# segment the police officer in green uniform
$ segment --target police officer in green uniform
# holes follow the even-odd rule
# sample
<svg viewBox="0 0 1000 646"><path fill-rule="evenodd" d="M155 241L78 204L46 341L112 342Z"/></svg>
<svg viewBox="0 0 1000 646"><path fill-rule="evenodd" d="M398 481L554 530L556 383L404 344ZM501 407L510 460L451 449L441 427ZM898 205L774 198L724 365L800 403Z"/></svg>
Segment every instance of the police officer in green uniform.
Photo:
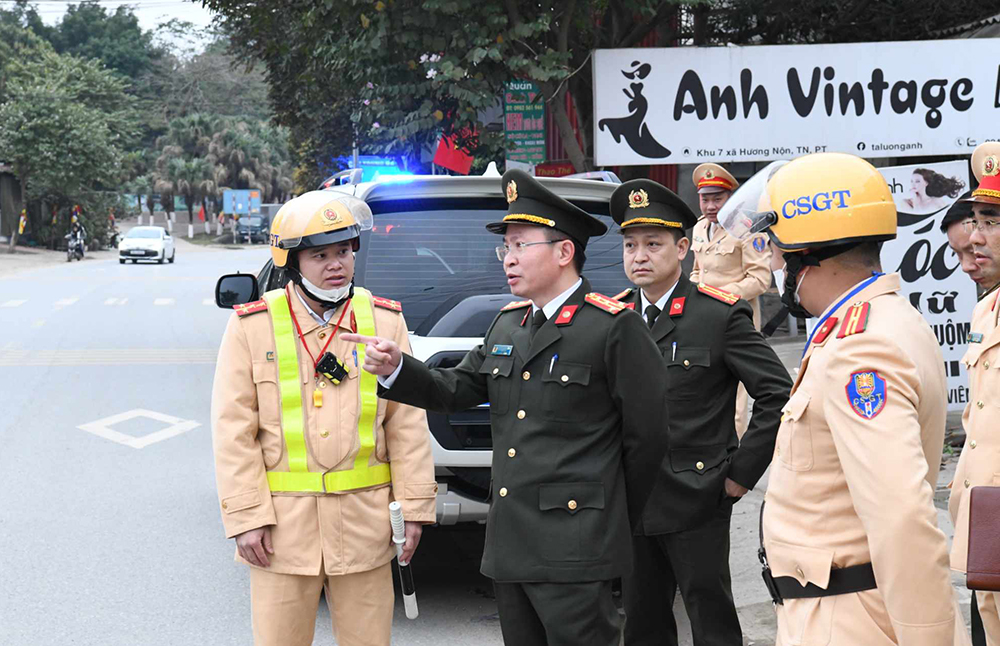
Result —
<svg viewBox="0 0 1000 646"><path fill-rule="evenodd" d="M628 572L631 566L629 517L639 518L665 451L667 369L641 317L613 299L591 292L591 285L581 275L588 238L606 233L606 225L550 191L525 172L511 170L501 178L509 214L486 229L505 236L497 251L513 294L527 299L504 307L488 331L483 344L472 350L455 369L430 369L386 339L354 336L355 341L368 343L364 368L380 376L385 398L441 412L458 411L489 401L493 436L492 495L481 572L493 579L505 643L520 646L618 646L620 637L619 619L612 597L612 580Z"/></svg>
<svg viewBox="0 0 1000 646"><path fill-rule="evenodd" d="M675 590L679 586L691 623L695 644L742 646L743 638L732 595L729 562L731 505L755 485L770 463L780 420L792 383L781 361L753 324L751 305L737 295L706 285L693 285L680 269L690 244L683 231L695 225L697 217L675 193L651 180L637 179L620 185L611 197L611 216L622 228L624 270L635 287L615 297L644 315L669 375L668 399L670 408L669 447L658 478L633 536L634 570L622 581L626 613L625 646L677 645L677 628L672 611ZM737 387L742 382L755 402L747 431L739 440L734 422Z"/></svg>

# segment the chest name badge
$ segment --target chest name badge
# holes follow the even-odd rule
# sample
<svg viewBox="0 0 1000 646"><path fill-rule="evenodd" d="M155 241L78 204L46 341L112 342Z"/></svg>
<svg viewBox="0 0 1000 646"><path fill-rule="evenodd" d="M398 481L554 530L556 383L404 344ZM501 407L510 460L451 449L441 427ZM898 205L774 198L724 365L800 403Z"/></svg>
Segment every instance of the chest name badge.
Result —
<svg viewBox="0 0 1000 646"><path fill-rule="evenodd" d="M968 333L968 343L981 343L984 337L983 333Z"/></svg>
<svg viewBox="0 0 1000 646"><path fill-rule="evenodd" d="M491 353L491 355L496 356L509 356L512 354L513 346L511 345L502 345L498 344L493 346Z"/></svg>
<svg viewBox="0 0 1000 646"><path fill-rule="evenodd" d="M868 420L875 418L884 408L887 396L885 379L879 376L877 371L864 371L853 373L846 387L847 397L852 410L861 417Z"/></svg>

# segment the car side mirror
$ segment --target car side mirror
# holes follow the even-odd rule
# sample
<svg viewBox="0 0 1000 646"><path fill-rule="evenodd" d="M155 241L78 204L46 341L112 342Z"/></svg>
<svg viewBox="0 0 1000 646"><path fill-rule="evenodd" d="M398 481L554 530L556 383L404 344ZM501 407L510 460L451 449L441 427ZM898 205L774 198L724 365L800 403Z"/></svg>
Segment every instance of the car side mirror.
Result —
<svg viewBox="0 0 1000 646"><path fill-rule="evenodd" d="M255 301L259 299L259 290L255 277L249 274L237 274L224 275L218 279L215 291L215 300L218 307L225 309L230 309L234 306Z"/></svg>

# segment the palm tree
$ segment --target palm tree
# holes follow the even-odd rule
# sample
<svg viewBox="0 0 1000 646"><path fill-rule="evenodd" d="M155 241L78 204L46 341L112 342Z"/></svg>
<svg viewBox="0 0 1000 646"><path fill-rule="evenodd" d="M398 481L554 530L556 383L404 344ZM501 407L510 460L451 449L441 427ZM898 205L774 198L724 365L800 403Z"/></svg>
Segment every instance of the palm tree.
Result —
<svg viewBox="0 0 1000 646"><path fill-rule="evenodd" d="M193 206L200 201L201 196L213 192L216 186L212 174L212 166L208 160L199 158L191 159L186 159L179 157L174 157L167 161L165 174L161 175L156 187L158 191L163 192L168 191L172 193L182 195L189 211L189 224L193 224Z"/></svg>

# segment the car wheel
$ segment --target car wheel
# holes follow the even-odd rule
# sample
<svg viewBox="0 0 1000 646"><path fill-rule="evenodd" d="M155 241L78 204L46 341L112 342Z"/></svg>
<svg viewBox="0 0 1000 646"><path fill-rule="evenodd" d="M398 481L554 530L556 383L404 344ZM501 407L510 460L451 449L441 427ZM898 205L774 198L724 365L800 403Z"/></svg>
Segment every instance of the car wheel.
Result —
<svg viewBox="0 0 1000 646"><path fill-rule="evenodd" d="M174 249L172 254L169 260L170 263L173 264L175 260L176 254L176 249Z"/></svg>
<svg viewBox="0 0 1000 646"><path fill-rule="evenodd" d="M163 264L165 261L165 250L164 250L160 257L157 260L158 264Z"/></svg>
<svg viewBox="0 0 1000 646"><path fill-rule="evenodd" d="M123 259L121 259L119 260L120 264L125 264L125 260Z"/></svg>

